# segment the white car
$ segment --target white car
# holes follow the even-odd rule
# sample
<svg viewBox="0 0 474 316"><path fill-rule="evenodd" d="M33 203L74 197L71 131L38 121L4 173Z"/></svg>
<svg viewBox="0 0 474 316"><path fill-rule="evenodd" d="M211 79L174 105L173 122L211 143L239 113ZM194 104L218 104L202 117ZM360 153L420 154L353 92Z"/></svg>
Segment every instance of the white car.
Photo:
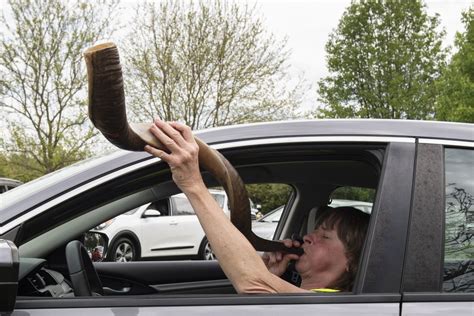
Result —
<svg viewBox="0 0 474 316"><path fill-rule="evenodd" d="M156 259L189 258L205 260L214 260L215 258L210 245L191 205L185 195L181 193L168 198L145 204L101 224L90 231L105 234L108 240L108 245L105 256L106 261L124 262L135 261L142 259ZM228 206L228 198L224 190L210 190L212 195L227 216L231 216ZM253 219L257 211L251 200Z"/></svg>

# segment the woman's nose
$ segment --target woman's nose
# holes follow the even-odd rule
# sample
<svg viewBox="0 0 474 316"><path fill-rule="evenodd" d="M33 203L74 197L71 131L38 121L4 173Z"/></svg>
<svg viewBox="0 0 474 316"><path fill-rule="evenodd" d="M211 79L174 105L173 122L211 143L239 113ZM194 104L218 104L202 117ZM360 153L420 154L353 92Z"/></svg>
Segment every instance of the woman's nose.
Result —
<svg viewBox="0 0 474 316"><path fill-rule="evenodd" d="M310 234L307 234L303 236L303 239L304 243L312 244L312 239L310 238Z"/></svg>

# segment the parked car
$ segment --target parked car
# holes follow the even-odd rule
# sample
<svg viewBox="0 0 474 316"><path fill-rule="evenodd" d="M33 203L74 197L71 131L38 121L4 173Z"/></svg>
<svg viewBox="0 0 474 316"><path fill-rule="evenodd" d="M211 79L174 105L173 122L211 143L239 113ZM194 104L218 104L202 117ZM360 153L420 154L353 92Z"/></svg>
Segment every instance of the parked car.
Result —
<svg viewBox="0 0 474 316"><path fill-rule="evenodd" d="M10 190L22 184L22 182L18 180L7 178L0 178L0 194Z"/></svg>
<svg viewBox="0 0 474 316"><path fill-rule="evenodd" d="M271 211L255 222L252 223L252 231L258 236L268 239L274 239L274 234L284 209L285 205L282 205ZM336 199L332 199L328 206L333 207L338 207L347 206L354 207L366 213L370 214L372 207L372 203L368 202L350 200Z"/></svg>
<svg viewBox="0 0 474 316"><path fill-rule="evenodd" d="M108 261L125 262L155 258L195 258L205 260L214 260L215 256L193 209L185 195L181 193L167 198L148 203L109 220L95 227L91 232L99 232L106 235L108 241L106 258ZM230 216L229 204L227 194L222 190L210 190L211 194L226 214ZM257 210L252 206L254 215ZM255 205L250 200L251 206Z"/></svg>
<svg viewBox="0 0 474 316"><path fill-rule="evenodd" d="M233 315L317 314L372 315L471 315L474 308L473 248L471 231L473 216L474 124L377 120L318 120L263 123L219 128L197 132L198 136L223 154L237 169L245 183L280 183L289 185L293 189L275 233L277 239L288 238L294 233L302 235L314 228L314 217L337 188L355 188L368 191L374 198L369 227L354 287L351 292L265 295L240 295L236 293L216 261L187 260L181 261L92 262L78 242L84 232L124 212L180 193L173 182L167 165L146 153L118 151L110 155L82 162L2 194L0 209L0 259L0 311L14 311L12 315L70 315L86 313L93 315L169 314L176 315L208 314ZM219 185L205 173L205 181L209 188ZM99 292L102 297L90 297Z"/></svg>
<svg viewBox="0 0 474 316"><path fill-rule="evenodd" d="M252 231L258 236L268 239L274 239L274 234L284 209L285 205L282 205L271 211L256 221L252 223Z"/></svg>
<svg viewBox="0 0 474 316"><path fill-rule="evenodd" d="M358 209L366 213L370 214L372 210L373 204L372 202L358 201L353 200L337 199L331 199L330 203L328 204L329 206L334 208L339 207L353 207Z"/></svg>

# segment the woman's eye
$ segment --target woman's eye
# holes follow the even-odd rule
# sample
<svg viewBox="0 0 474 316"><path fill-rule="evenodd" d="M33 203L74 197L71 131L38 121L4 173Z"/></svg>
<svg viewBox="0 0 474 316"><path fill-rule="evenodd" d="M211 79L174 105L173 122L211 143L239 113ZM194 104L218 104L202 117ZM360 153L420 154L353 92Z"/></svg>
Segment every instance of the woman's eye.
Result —
<svg viewBox="0 0 474 316"><path fill-rule="evenodd" d="M330 239L330 236L326 235L321 236L325 239Z"/></svg>

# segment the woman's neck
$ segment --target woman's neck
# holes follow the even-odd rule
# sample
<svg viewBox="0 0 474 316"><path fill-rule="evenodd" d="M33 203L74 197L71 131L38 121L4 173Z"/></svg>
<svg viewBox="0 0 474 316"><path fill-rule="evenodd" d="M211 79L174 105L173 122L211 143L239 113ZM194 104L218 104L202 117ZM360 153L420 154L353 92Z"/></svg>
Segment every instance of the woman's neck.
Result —
<svg viewBox="0 0 474 316"><path fill-rule="evenodd" d="M306 276L302 275L302 281L300 287L303 289L309 290L313 289L322 288L326 288L335 281L335 279L333 275L329 273L324 273L326 274L318 274L318 276L317 277L313 276Z"/></svg>

